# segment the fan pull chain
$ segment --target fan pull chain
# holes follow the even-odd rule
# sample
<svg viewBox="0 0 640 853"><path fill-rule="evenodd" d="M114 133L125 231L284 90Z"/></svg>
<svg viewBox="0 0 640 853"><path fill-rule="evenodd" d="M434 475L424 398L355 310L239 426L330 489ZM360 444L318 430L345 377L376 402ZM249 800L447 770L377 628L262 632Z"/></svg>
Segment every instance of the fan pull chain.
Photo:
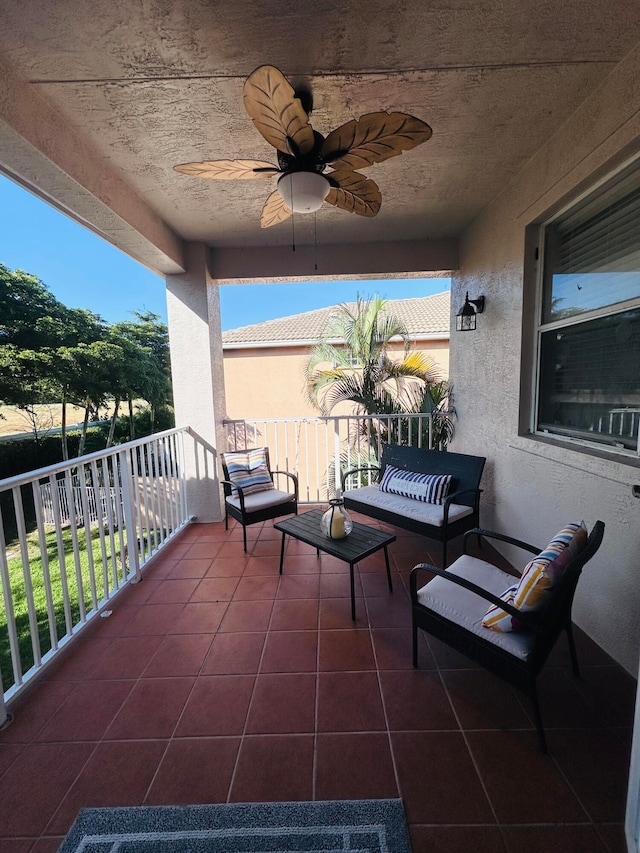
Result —
<svg viewBox="0 0 640 853"><path fill-rule="evenodd" d="M316 273L318 269L317 256L317 212L314 212L314 266Z"/></svg>
<svg viewBox="0 0 640 853"><path fill-rule="evenodd" d="M292 251L294 252L296 251L295 238L295 216L293 212L292 213L291 217L292 229Z"/></svg>

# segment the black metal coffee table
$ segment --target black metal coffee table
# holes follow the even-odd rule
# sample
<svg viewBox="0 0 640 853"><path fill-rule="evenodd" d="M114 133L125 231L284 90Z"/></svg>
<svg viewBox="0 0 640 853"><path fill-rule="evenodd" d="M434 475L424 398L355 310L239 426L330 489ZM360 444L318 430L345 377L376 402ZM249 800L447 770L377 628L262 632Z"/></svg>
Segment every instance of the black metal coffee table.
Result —
<svg viewBox="0 0 640 853"><path fill-rule="evenodd" d="M316 548L317 554L321 551L349 564L350 573L351 607L352 620L356 619L355 606L354 565L363 559L384 548L384 552L389 589L393 593L393 590L387 546L396 540L396 536L366 525L354 522L352 531L345 539L336 540L328 538L321 530L320 523L323 513L323 509L315 509L275 523L274 528L282 532L282 539L279 571L282 575L285 549L285 540L287 535L304 542Z"/></svg>

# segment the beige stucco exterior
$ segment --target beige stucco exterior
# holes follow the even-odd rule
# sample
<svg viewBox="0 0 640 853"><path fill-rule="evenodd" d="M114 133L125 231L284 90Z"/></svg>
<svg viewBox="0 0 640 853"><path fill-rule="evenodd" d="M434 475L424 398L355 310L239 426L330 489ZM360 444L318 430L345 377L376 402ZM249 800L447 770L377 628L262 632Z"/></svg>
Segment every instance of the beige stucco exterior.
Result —
<svg viewBox="0 0 640 853"><path fill-rule="evenodd" d="M640 586L638 579L640 544L640 502L632 493L632 486L640 480L637 460L601 457L526 436L529 399L530 351L536 282L534 264L535 243L526 239L528 226L569 202L603 175L637 153L640 139L640 49L634 50L609 77L463 235L460 271L452 279L452 305L461 304L465 291L486 296L486 308L475 334L451 336L451 375L457 394L458 423L453 448L487 456L484 479L483 526L517 533L519 537L544 545L550 532L566 521L584 519L590 527L597 518L606 522L605 541L598 555L587 567L578 589L574 610L575 622L635 675L640 643Z"/></svg>
<svg viewBox="0 0 640 853"><path fill-rule="evenodd" d="M229 419L253 418L314 417L319 413L307 400L304 393L304 373L310 350L309 346L273 346L256 348L224 348L224 373L226 393L226 412ZM447 378L449 373L449 340L444 340L414 341L413 348L427 352L436 364L443 378ZM353 411L353 407L344 407L344 412Z"/></svg>

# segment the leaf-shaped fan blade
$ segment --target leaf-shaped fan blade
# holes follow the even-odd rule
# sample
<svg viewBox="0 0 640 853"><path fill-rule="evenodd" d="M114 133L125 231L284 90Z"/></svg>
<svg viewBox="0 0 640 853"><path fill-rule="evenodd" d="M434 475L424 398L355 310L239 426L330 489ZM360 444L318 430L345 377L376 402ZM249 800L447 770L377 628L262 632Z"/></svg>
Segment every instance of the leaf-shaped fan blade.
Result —
<svg viewBox="0 0 640 853"><path fill-rule="evenodd" d="M174 170L188 175L213 179L255 179L269 177L279 172L279 168L265 161L237 159L235 160L220 160L189 163L175 166Z"/></svg>
<svg viewBox="0 0 640 853"><path fill-rule="evenodd" d="M260 223L262 228L270 227L279 223L290 217L292 212L286 205L280 194L276 189L267 199L263 207Z"/></svg>
<svg viewBox="0 0 640 853"><path fill-rule="evenodd" d="M428 140L432 134L431 128L424 122L408 114L396 112L391 113L379 112L364 115L359 119L350 121L333 131L326 137L320 153L323 160L336 168L341 167L352 169L363 168L400 154Z"/></svg>
<svg viewBox="0 0 640 853"><path fill-rule="evenodd" d="M294 90L279 70L272 66L264 65L255 70L246 81L244 87L244 104L247 112L258 130L269 143L285 154L300 155L308 154L314 147L314 134L306 113L299 98L295 97Z"/></svg>
<svg viewBox="0 0 640 853"><path fill-rule="evenodd" d="M332 183L337 182L340 186L331 188L325 200L337 207L362 216L373 217L378 213L381 205L381 193L375 182L353 171L343 169L329 173L328 177Z"/></svg>

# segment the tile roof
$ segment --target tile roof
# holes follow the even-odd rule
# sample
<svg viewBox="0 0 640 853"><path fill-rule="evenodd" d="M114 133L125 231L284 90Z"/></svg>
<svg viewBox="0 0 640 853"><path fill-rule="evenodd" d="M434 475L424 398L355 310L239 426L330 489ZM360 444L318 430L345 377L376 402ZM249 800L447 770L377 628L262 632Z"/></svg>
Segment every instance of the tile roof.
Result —
<svg viewBox="0 0 640 853"><path fill-rule="evenodd" d="M339 306L328 307L228 330L222 333L223 348L229 346L284 343L288 344L313 342L321 337L332 314ZM426 297L388 300L386 310L403 322L409 333L410 338L424 338L433 335L440 336L449 332L450 326L450 290Z"/></svg>

